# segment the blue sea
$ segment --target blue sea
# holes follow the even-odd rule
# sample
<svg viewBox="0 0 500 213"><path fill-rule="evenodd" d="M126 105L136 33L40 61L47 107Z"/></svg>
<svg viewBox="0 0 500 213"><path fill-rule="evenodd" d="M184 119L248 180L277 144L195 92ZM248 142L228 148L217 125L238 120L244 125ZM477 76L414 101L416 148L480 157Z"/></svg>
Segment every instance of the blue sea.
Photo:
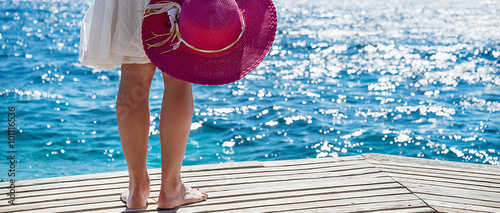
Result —
<svg viewBox="0 0 500 213"><path fill-rule="evenodd" d="M278 27L275 43L265 60L250 74L238 82L220 86L194 86L195 107L192 128L183 165L192 165L248 161L260 161L347 156L369 153L378 153L441 160L484 164L500 166L500 1L490 0L429 0L415 1L399 0L375 1L359 0L275 0L278 16ZM81 66L78 60L81 21L92 0L0 0L0 91L1 141L0 180L7 181L10 151L16 151L16 179L28 179L127 170L121 147L115 114L115 101L120 78L119 70L95 70ZM161 73L157 71L149 98L151 107L148 168L159 168L161 156L158 127L163 88ZM8 114L11 107L15 108L16 139L14 149L8 143Z"/></svg>

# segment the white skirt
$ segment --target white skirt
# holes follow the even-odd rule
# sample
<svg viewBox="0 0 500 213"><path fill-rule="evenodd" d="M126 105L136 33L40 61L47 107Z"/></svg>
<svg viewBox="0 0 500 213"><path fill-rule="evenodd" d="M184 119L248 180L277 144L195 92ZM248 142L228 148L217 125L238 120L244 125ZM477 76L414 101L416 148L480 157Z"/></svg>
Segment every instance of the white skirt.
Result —
<svg viewBox="0 0 500 213"><path fill-rule="evenodd" d="M84 17L81 29L79 62L84 66L96 69L112 69L120 67L124 63L135 63L142 64L150 62L143 49L141 44L134 35L142 23L142 19L144 7L149 3L149 0L94 0ZM135 38L136 42L132 42Z"/></svg>

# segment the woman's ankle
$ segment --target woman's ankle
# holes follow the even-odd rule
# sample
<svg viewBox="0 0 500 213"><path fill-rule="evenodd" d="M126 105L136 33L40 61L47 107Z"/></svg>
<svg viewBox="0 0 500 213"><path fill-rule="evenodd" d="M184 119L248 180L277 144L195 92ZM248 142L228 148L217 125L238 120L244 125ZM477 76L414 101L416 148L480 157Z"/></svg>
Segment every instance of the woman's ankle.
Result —
<svg viewBox="0 0 500 213"><path fill-rule="evenodd" d="M161 183L160 194L171 195L176 195L181 193L183 189L183 185L184 187L182 180L179 178L180 179L176 180L166 182L166 181Z"/></svg>
<svg viewBox="0 0 500 213"><path fill-rule="evenodd" d="M150 180L149 175L145 174L147 175L140 177L133 177L135 178L130 177L129 180L129 191L134 191L139 190L137 191L142 191L147 188L148 190L150 186Z"/></svg>

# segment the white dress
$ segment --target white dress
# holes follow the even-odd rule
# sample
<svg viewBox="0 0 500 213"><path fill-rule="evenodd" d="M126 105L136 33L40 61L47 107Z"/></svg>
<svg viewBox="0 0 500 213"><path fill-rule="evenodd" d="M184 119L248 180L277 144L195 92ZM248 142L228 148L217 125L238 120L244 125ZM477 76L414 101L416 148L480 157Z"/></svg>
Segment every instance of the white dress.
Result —
<svg viewBox="0 0 500 213"><path fill-rule="evenodd" d="M140 42L135 38L136 42L132 42L137 29L141 26L144 7L149 3L149 0L94 0L84 17L81 29L79 62L84 66L96 69L112 69L120 67L124 63L137 63L142 64L150 62L144 51Z"/></svg>

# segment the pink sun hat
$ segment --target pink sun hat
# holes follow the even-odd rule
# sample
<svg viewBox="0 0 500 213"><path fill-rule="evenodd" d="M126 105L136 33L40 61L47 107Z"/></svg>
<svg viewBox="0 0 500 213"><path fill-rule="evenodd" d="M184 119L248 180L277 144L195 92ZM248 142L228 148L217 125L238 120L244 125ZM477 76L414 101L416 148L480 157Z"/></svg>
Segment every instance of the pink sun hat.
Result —
<svg viewBox="0 0 500 213"><path fill-rule="evenodd" d="M142 38L143 46L147 56L154 65L163 72L175 78L188 82L205 85L218 85L231 83L242 78L257 67L270 50L276 34L277 20L276 10L272 0L175 0L169 1L151 0L145 11L142 27Z"/></svg>

